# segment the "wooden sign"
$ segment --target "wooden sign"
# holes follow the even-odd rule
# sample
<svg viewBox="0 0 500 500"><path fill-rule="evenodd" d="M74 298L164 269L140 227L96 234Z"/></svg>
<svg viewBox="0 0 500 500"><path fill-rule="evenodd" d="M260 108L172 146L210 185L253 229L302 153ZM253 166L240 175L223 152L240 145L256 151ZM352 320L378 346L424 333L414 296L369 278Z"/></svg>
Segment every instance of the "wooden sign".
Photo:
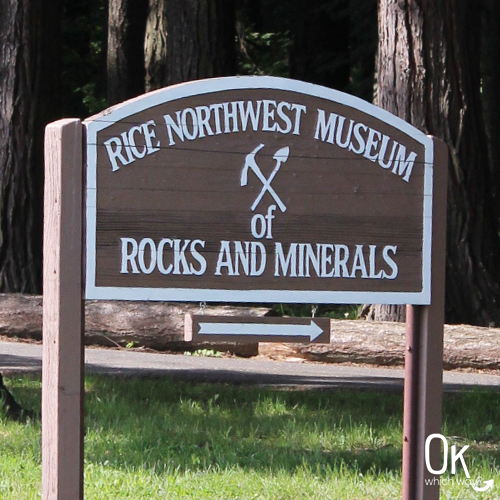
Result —
<svg viewBox="0 0 500 500"><path fill-rule="evenodd" d="M182 84L147 94L87 120L87 298L151 300L338 303L366 302L428 304L430 300L430 245L433 145L432 140L402 120L355 97L311 84L272 77L233 77Z"/></svg>
<svg viewBox="0 0 500 500"><path fill-rule="evenodd" d="M42 387L42 496L44 500L83 499L84 397L84 293L90 299L280 302L407 303L402 478L404 500L429 500L439 497L439 480L433 472L440 467L440 446L429 447L430 471L425 440L440 431L441 413L447 174L448 151L443 142L426 136L393 115L346 94L301 82L269 77L236 77L195 82L166 88L116 106L82 123L77 118L55 122L47 126L45 148L43 368ZM327 319L292 320L192 317L186 320L186 338L216 339L328 341ZM86 283L81 282L86 254Z"/></svg>
<svg viewBox="0 0 500 500"><path fill-rule="evenodd" d="M330 343L330 318L278 317L257 317L253 316L243 317L197 315L185 314L184 341L204 342L208 341L217 342L223 341L242 342L291 342L314 343Z"/></svg>
<svg viewBox="0 0 500 500"><path fill-rule="evenodd" d="M90 299L336 303L430 303L430 267L433 141L404 121L376 107L347 94L306 83L273 77L231 77L184 84L163 89L124 103L86 121L87 153L87 258L86 297Z"/></svg>

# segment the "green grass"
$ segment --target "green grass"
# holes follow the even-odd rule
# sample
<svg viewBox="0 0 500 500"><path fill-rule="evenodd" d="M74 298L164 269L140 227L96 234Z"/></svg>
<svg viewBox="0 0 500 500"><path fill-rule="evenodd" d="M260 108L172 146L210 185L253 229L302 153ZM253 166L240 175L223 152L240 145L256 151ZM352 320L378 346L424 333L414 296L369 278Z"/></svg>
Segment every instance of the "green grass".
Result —
<svg viewBox="0 0 500 500"><path fill-rule="evenodd" d="M169 380L121 379L92 376L86 382L85 499L273 499L395 499L400 497L401 469L402 395L371 391L289 391L225 385L180 383ZM500 394L476 392L445 396L444 404L445 419L444 434L453 436L459 447L469 443L466 459L472 477L496 478L494 491L481 494L452 482L442 488L442 498L500 498ZM41 479L40 423L19 424L0 418L0 498L20 500L40 498ZM15 395L27 408L40 408L40 381L38 377L20 376L6 380Z"/></svg>

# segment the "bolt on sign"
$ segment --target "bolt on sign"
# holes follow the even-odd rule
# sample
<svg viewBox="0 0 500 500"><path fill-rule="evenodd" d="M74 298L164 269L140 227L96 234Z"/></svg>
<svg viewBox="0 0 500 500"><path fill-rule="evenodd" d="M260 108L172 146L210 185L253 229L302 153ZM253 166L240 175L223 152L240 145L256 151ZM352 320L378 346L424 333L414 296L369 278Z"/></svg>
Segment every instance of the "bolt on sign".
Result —
<svg viewBox="0 0 500 500"><path fill-rule="evenodd" d="M311 84L273 77L233 77L182 84L156 91L117 106L87 120L87 261L86 296L90 299L101 299L316 303L430 303L430 270L433 140L399 118L354 97Z"/></svg>

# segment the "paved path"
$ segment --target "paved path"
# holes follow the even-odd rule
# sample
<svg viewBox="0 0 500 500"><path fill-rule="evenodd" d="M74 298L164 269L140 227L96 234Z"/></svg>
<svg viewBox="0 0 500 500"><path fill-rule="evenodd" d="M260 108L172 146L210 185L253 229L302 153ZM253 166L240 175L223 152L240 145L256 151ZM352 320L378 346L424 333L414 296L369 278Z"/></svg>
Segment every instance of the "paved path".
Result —
<svg viewBox="0 0 500 500"><path fill-rule="evenodd" d="M326 388L374 388L398 391L402 389L404 372L400 369L364 367L317 363L282 362L258 359L213 358L122 350L86 348L86 372L127 376L168 376L181 380L286 386L296 386ZM0 341L0 371L41 371L42 345ZM489 388L500 392L500 375L457 372L444 372L444 391L478 388Z"/></svg>

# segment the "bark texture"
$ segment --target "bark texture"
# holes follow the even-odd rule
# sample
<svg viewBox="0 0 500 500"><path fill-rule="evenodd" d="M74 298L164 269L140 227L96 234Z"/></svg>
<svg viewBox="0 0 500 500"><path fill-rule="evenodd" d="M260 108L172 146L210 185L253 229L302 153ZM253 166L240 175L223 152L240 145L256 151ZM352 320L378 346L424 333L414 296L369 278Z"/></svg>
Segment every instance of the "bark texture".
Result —
<svg viewBox="0 0 500 500"><path fill-rule="evenodd" d="M358 317L371 321L381 321L402 322L406 322L406 307L399 305L373 304L364 304L360 310Z"/></svg>
<svg viewBox="0 0 500 500"><path fill-rule="evenodd" d="M374 322L339 320L331 320L331 344L277 344L259 343L259 353L277 360L290 359L329 363L355 363L388 366L403 366L405 359L405 325L392 322ZM488 328L466 325L444 325L444 368L448 370L455 369L469 369L494 370L496 375L500 369L500 337L498 328Z"/></svg>
<svg viewBox="0 0 500 500"><path fill-rule="evenodd" d="M348 88L348 92L372 103L373 99L375 76L375 65L378 39L377 28L377 0L349 0L350 22L349 36L350 56L350 80Z"/></svg>
<svg viewBox="0 0 500 500"><path fill-rule="evenodd" d="M492 178L492 189L498 214L500 210L500 135L498 131L500 127L500 66L498 62L498 55L500 51L500 2L496 0L482 0L483 7L482 12L482 45L481 49L482 77L482 91L484 115L488 141L489 159Z"/></svg>
<svg viewBox="0 0 500 500"><path fill-rule="evenodd" d="M57 0L46 2L39 0L4 0L0 7L0 80L2 87L0 94L0 292L41 292L43 164L43 138L44 128L47 123L57 118L60 41L61 2Z"/></svg>
<svg viewBox="0 0 500 500"><path fill-rule="evenodd" d="M144 93L144 53L143 44L147 14L147 0L109 0L108 13L108 38L107 61L108 99L110 105L118 103Z"/></svg>
<svg viewBox="0 0 500 500"><path fill-rule="evenodd" d="M145 42L146 90L149 91L169 85L196 79L230 75L234 74L236 61L235 44L235 11L234 0L149 0L149 12L146 29Z"/></svg>
<svg viewBox="0 0 500 500"><path fill-rule="evenodd" d="M295 0L290 4L293 10L292 21L292 44L290 54L290 74L292 78L306 81L346 91L350 78L350 37L349 0L335 0L331 5L321 0L310 0L306 2Z"/></svg>
<svg viewBox="0 0 500 500"><path fill-rule="evenodd" d="M131 342L137 347L144 347L164 351L195 351L201 348L206 348L230 352L243 356L257 355L257 344L239 344L232 342L221 342L220 344L184 342L184 317L186 313L199 314L200 307L196 304L153 302L105 301L86 301L85 314L85 343L103 345L111 347L124 347ZM42 340L42 296L15 294L0 294L0 335L37 340ZM262 316L269 312L267 308L234 307L230 306L206 306L205 314L228 316Z"/></svg>
<svg viewBox="0 0 500 500"><path fill-rule="evenodd" d="M445 141L450 151L448 197L446 292L446 322L484 325L500 322L500 265L500 248L497 218L490 188L491 179L488 163L488 154L480 94L480 3L473 0L438 0L431 2L420 0L379 0L379 42L377 104L420 129Z"/></svg>

